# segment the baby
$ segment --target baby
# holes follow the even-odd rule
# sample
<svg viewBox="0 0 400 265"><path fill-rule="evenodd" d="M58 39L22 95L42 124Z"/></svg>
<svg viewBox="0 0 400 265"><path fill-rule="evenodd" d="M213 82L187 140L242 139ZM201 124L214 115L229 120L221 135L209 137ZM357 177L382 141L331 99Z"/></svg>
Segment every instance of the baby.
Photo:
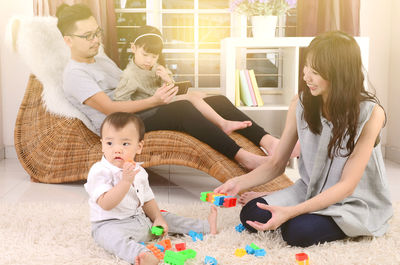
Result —
<svg viewBox="0 0 400 265"><path fill-rule="evenodd" d="M144 125L140 118L131 113L116 112L106 117L100 129L103 156L101 160L93 165L89 172L87 182L84 186L89 195L90 217L92 224L92 235L97 244L122 259L135 264L158 264L159 261L150 250L138 242L151 240L153 237L150 231L152 226L163 226L165 235L169 232L173 233L188 234L190 230L201 233L217 234L217 210L213 205L207 220L200 220L178 216L168 212L160 212L159 208L149 185L147 171L135 162L135 156L141 152L144 142Z"/></svg>

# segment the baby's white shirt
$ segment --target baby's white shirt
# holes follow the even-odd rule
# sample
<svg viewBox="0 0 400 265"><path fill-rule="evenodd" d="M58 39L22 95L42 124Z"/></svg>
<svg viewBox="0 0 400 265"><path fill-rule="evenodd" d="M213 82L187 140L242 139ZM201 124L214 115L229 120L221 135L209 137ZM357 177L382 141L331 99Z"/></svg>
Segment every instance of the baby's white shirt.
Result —
<svg viewBox="0 0 400 265"><path fill-rule="evenodd" d="M122 178L122 169L113 165L103 156L101 161L95 163L91 168L89 172L87 182L84 186L89 195L90 217L90 221L93 222L111 219L123 219L135 215L144 213L142 207L144 203L153 199L154 199L154 195L149 185L148 179L148 175L144 168L143 168L137 164L135 169L139 168L140 170L136 175L133 183L128 192L119 204L109 211L102 209L96 202L100 196L115 186Z"/></svg>

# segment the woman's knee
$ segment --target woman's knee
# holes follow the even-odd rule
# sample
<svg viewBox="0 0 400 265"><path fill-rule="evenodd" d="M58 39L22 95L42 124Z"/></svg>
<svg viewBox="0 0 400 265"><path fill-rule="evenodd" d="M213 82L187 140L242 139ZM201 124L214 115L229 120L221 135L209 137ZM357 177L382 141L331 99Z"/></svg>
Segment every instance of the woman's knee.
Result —
<svg viewBox="0 0 400 265"><path fill-rule="evenodd" d="M254 199L250 201L245 205L243 207L240 213L240 219L243 225L251 232L257 232L257 230L252 227L248 224L247 225L247 221L257 221L262 223L266 223L271 218L271 214L269 211L262 209L257 206L257 202L258 202L266 204L268 203L261 197Z"/></svg>
<svg viewBox="0 0 400 265"><path fill-rule="evenodd" d="M313 232L312 225L302 224L297 223L299 222L294 222L290 220L281 226L281 232L283 240L289 245L291 246L298 247L307 247L312 245L316 243L314 241L313 238Z"/></svg>

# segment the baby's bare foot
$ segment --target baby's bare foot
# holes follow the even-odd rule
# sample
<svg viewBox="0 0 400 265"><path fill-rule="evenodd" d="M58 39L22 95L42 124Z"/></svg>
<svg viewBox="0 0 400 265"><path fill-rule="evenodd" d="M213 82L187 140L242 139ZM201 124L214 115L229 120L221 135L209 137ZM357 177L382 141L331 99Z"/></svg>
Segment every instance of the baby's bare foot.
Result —
<svg viewBox="0 0 400 265"><path fill-rule="evenodd" d="M212 205L210 209L210 213L208 217L208 221L210 226L210 234L217 234L217 210L216 206Z"/></svg>
<svg viewBox="0 0 400 265"><path fill-rule="evenodd" d="M135 259L135 265L155 265L159 264L159 261L157 257L151 252L141 252Z"/></svg>
<svg viewBox="0 0 400 265"><path fill-rule="evenodd" d="M221 129L228 135L237 130L246 128L251 126L253 122L249 121L235 121L225 120L224 124L223 124Z"/></svg>
<svg viewBox="0 0 400 265"><path fill-rule="evenodd" d="M247 204L247 203L253 199L260 197L263 197L271 193L272 192L259 192L249 191L251 192L246 192L241 195L238 200L238 204L239 203L243 205Z"/></svg>

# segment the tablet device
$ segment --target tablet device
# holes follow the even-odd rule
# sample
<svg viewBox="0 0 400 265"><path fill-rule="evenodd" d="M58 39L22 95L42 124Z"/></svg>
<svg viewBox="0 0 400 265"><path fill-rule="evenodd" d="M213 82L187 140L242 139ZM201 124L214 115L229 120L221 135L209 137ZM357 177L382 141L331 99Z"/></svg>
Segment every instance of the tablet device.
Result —
<svg viewBox="0 0 400 265"><path fill-rule="evenodd" d="M188 88L192 86L191 82L189 81L181 81L179 82L175 82L175 86L179 87L178 88L178 92L177 95L186 94L188 90Z"/></svg>

